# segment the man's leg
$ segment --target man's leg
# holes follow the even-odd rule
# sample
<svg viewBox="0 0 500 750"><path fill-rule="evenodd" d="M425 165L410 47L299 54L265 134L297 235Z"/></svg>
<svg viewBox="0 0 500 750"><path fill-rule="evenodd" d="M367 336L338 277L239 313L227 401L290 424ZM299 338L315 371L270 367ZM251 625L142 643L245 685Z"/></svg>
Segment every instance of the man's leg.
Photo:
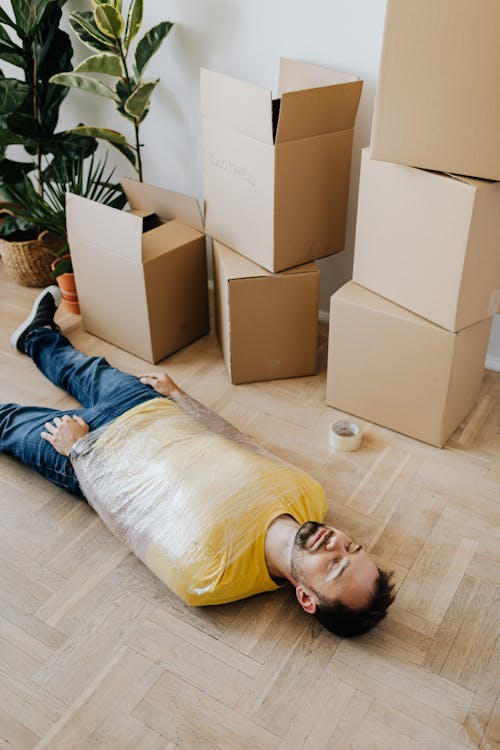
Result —
<svg viewBox="0 0 500 750"><path fill-rule="evenodd" d="M103 357L90 357L76 350L62 334L48 328L37 328L27 334L25 344L25 353L32 358L36 365L52 382L65 390L86 407L105 407L116 416L138 404L159 396L152 387L142 384L138 378L110 366Z"/></svg>
<svg viewBox="0 0 500 750"><path fill-rule="evenodd" d="M115 406L115 416L136 405L157 396L153 388L143 384L135 377L113 368L101 357L88 357L74 349L68 340L59 333L59 328L53 320L61 299L61 293L55 285L45 288L37 297L27 317L12 334L10 342L12 347L32 358L42 372L55 384L65 389L86 407L93 407L99 404L105 406Z"/></svg>
<svg viewBox="0 0 500 750"><path fill-rule="evenodd" d="M65 413L85 415L85 410L75 410L66 412L40 407L28 407L15 404L0 404L0 452L11 454L33 468L51 482L75 495L81 495L77 479L68 457L61 455L45 440L40 436L46 422L51 421L57 416L62 417Z"/></svg>

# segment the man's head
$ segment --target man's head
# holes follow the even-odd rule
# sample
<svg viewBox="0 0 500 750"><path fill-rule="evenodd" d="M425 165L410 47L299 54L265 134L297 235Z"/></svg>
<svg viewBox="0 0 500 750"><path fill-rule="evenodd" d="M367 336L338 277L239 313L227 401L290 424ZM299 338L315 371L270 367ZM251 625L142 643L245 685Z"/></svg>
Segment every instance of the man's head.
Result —
<svg viewBox="0 0 500 750"><path fill-rule="evenodd" d="M394 598L390 575L380 570L362 546L354 542L344 533L330 526L310 521L302 525L296 535L292 549L291 572L296 582L297 599L305 611L315 616L323 626L335 633L346 637L360 635L368 630L385 617L387 610Z"/></svg>

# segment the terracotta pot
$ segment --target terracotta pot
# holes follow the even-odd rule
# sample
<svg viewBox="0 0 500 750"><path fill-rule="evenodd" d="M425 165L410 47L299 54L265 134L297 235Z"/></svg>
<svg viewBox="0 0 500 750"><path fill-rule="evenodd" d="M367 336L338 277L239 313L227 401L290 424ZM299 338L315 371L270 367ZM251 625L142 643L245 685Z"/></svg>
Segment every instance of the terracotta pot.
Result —
<svg viewBox="0 0 500 750"><path fill-rule="evenodd" d="M64 273L57 276L55 280L61 291L62 295L62 304L65 310L74 314L80 314L80 310L77 293L75 282L74 273ZM52 262L51 267L53 271L60 259L57 259ZM64 258L69 258L70 254L64 256Z"/></svg>

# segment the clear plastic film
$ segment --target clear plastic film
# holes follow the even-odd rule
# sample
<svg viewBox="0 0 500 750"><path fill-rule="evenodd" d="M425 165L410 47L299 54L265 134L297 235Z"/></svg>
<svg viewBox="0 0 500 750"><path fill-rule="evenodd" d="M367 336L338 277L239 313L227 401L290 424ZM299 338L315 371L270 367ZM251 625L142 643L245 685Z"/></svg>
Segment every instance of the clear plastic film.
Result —
<svg viewBox="0 0 500 750"><path fill-rule="evenodd" d="M326 512L326 501L322 487L307 474L252 444L231 425L186 397L184 405L165 398L157 398L128 411L111 424L82 438L73 449L71 459L84 496L114 534L128 546L166 585L187 602L194 605L224 603L278 587L268 574L264 554L265 534L272 520L281 514L289 513L301 524L308 520L322 520Z"/></svg>

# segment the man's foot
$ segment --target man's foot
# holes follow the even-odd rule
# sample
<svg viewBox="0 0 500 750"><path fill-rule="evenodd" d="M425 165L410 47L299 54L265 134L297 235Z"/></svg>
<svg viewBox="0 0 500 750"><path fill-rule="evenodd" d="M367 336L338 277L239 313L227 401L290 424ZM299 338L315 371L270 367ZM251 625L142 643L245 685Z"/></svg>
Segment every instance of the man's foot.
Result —
<svg viewBox="0 0 500 750"><path fill-rule="evenodd" d="M16 349L22 353L26 353L24 347L27 334L32 330L43 327L48 327L56 331L60 329L54 322L54 315L61 301L61 292L57 286L53 285L42 290L35 300L28 316L11 335L10 342L11 347Z"/></svg>

